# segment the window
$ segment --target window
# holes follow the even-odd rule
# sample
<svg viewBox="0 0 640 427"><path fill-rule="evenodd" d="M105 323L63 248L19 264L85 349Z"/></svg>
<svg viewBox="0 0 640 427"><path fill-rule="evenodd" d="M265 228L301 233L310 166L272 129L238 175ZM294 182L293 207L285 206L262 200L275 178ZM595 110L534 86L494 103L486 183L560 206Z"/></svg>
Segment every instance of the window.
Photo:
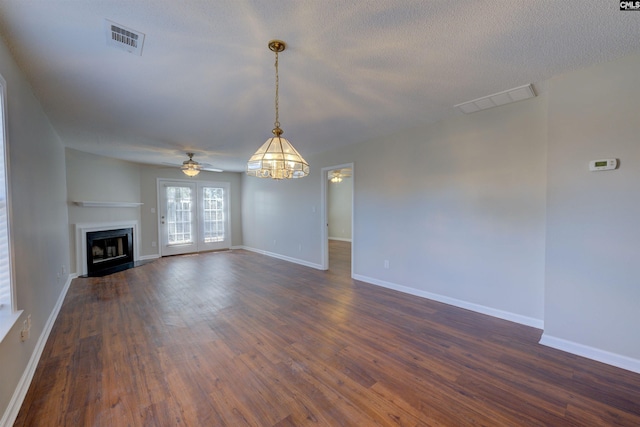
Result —
<svg viewBox="0 0 640 427"><path fill-rule="evenodd" d="M204 226L204 239L205 243L221 242L225 240L224 197L224 188L203 187L203 204Z"/></svg>
<svg viewBox="0 0 640 427"><path fill-rule="evenodd" d="M189 243L193 242L192 231L192 207L191 188L187 187L178 187L170 186L166 188L167 196L167 214L168 236L168 244L172 245Z"/></svg>
<svg viewBox="0 0 640 427"><path fill-rule="evenodd" d="M7 135L5 123L6 123L6 82L0 75L0 195L0 341L2 341L20 315L21 312L16 311L15 302L15 295L13 287L12 272L10 231L9 226L10 217L9 206L9 196L7 176Z"/></svg>

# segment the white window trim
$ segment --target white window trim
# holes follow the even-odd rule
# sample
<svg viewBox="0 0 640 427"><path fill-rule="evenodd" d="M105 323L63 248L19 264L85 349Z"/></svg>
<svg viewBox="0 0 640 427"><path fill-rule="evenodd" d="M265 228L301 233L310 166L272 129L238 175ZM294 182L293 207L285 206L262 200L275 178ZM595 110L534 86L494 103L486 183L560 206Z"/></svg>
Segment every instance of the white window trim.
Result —
<svg viewBox="0 0 640 427"><path fill-rule="evenodd" d="M13 242L11 236L11 198L9 180L9 148L7 126L7 100L6 80L0 75L0 98L1 105L0 105L2 117L0 116L2 132L2 144L4 152L5 173L5 177L4 181L5 185L6 205L8 257L7 264L9 267L10 307L0 307L0 342L2 342L22 314L22 310L17 310L16 294L14 278L14 273L15 269L12 254L14 253L13 248Z"/></svg>

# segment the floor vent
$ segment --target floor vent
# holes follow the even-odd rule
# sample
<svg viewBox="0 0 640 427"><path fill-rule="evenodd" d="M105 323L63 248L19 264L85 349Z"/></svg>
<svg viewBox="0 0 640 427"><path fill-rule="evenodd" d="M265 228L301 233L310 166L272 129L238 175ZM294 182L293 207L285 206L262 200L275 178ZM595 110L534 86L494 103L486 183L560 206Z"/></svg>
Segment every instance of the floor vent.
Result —
<svg viewBox="0 0 640 427"><path fill-rule="evenodd" d="M494 94L456 105L453 107L466 114L511 103L530 98L535 97L535 93L531 84L522 86Z"/></svg>
<svg viewBox="0 0 640 427"><path fill-rule="evenodd" d="M145 34L121 25L109 20L105 20L105 30L107 42L108 45L135 54L141 57Z"/></svg>

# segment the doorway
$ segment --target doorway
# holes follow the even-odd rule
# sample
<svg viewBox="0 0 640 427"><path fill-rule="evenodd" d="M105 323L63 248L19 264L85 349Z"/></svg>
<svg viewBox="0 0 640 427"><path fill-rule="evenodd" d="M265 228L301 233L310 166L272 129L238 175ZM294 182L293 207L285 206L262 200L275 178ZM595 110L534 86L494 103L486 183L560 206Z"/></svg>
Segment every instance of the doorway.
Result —
<svg viewBox="0 0 640 427"><path fill-rule="evenodd" d="M174 255L222 249L228 249L231 245L229 217L229 183L181 180L170 180L158 179L158 201L160 250L161 256Z"/></svg>
<svg viewBox="0 0 640 427"><path fill-rule="evenodd" d="M349 163L328 167L322 169L322 211L323 216L322 231L322 266L325 271L331 268L331 253L335 254L335 261L339 263L349 262L349 276L353 277L353 250L355 241L353 230L354 206L354 163Z"/></svg>

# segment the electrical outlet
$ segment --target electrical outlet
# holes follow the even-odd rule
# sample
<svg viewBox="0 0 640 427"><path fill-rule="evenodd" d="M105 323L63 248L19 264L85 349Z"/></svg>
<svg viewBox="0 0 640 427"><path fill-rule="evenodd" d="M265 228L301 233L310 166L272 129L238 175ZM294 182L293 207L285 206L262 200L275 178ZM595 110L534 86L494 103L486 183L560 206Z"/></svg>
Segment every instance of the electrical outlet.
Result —
<svg viewBox="0 0 640 427"><path fill-rule="evenodd" d="M302 246L303 245L299 244L299 248L298 249L300 253L302 250Z"/></svg>
<svg viewBox="0 0 640 427"><path fill-rule="evenodd" d="M25 341L30 338L31 319L31 315L28 315L26 320L23 321L23 327L21 331L21 341Z"/></svg>
<svg viewBox="0 0 640 427"><path fill-rule="evenodd" d="M389 260L384 260L384 267L385 269L389 269L390 267Z"/></svg>
<svg viewBox="0 0 640 427"><path fill-rule="evenodd" d="M277 242L277 241L275 238L273 241L273 246L276 246Z"/></svg>
<svg viewBox="0 0 640 427"><path fill-rule="evenodd" d="M157 246L157 242L156 241L152 241L151 246L155 248Z"/></svg>
<svg viewBox="0 0 640 427"><path fill-rule="evenodd" d="M66 274L66 266L64 265L63 264L61 270L63 275Z"/></svg>

